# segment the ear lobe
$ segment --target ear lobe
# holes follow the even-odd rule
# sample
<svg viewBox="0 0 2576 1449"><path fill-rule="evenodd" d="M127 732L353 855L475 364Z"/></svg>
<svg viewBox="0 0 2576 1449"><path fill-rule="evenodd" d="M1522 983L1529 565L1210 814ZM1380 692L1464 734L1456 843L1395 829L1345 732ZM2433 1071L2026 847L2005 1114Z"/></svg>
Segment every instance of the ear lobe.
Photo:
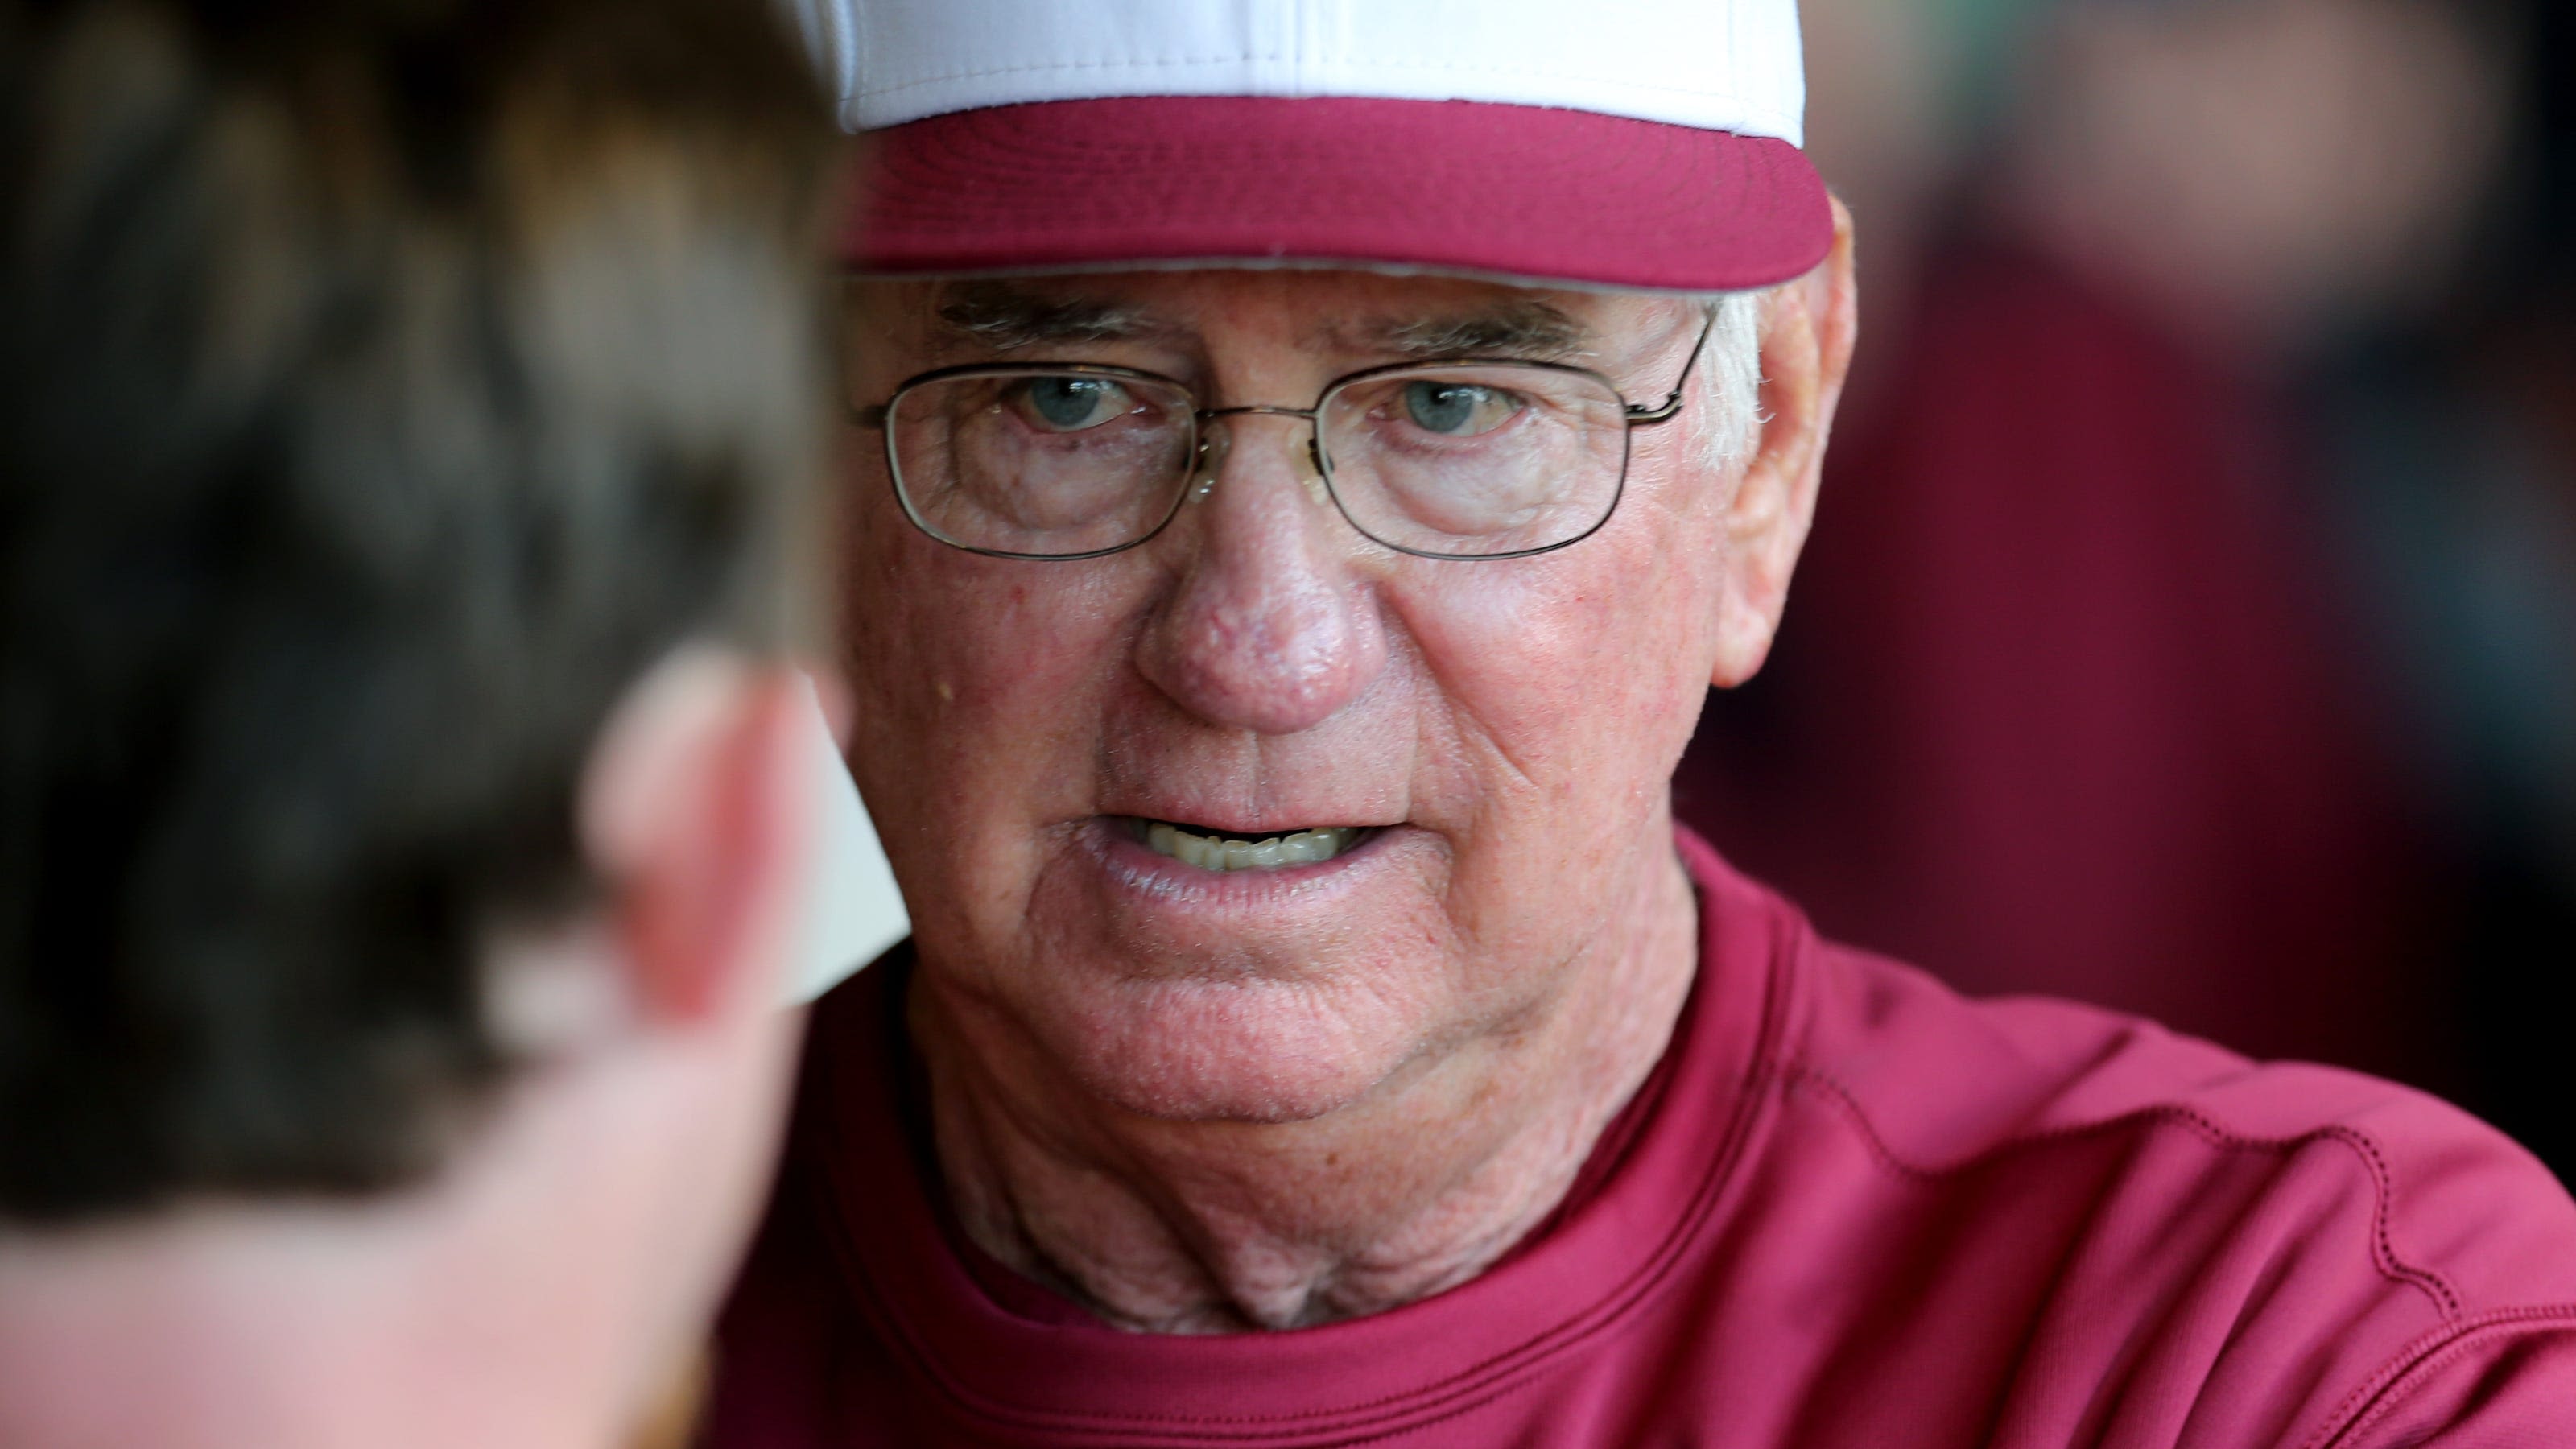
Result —
<svg viewBox="0 0 2576 1449"><path fill-rule="evenodd" d="M683 1025L773 1004L782 987L810 858L812 808L797 730L810 707L802 675L712 649L686 649L671 656L629 691L604 731L585 775L581 804L582 843L611 896L608 912L639 1018L651 1024Z"/></svg>
<svg viewBox="0 0 2576 1449"><path fill-rule="evenodd" d="M1764 662L1785 606L1791 576L1813 518L1826 446L1857 338L1857 291L1852 218L1839 197L1831 201L1836 234L1829 257L1807 276L1777 288L1766 300L1762 346L1762 428L1757 450L1745 469L1728 512L1727 531L1733 554L1724 591L1712 685L1728 689L1749 680Z"/></svg>

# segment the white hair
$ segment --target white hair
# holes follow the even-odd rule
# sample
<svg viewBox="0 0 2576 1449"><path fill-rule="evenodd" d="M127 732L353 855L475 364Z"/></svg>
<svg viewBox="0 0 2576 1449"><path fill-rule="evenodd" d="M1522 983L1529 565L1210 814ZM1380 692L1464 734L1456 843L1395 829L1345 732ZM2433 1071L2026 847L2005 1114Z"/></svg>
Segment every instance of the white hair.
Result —
<svg viewBox="0 0 2576 1449"><path fill-rule="evenodd" d="M1698 423L1710 465L1723 474L1750 461L1764 420L1760 413L1761 361L1761 324L1767 291L1719 293L1701 300L1714 314L1704 348L1695 368L1700 403L1706 415Z"/></svg>

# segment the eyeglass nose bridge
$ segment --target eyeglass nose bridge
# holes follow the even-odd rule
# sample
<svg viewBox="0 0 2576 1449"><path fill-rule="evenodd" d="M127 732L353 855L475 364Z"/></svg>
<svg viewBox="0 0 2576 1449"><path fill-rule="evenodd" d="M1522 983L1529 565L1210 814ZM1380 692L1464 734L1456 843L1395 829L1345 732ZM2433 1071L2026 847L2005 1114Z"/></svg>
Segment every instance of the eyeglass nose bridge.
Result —
<svg viewBox="0 0 2576 1449"><path fill-rule="evenodd" d="M1263 415L1299 418L1309 423L1306 441L1307 457L1318 478L1328 478L1320 445L1320 409L1267 405L1244 405L1200 410L1193 415L1199 430L1196 453L1198 480L1189 493L1192 498L1203 500L1212 492L1227 449L1232 445L1230 428L1223 435L1228 441L1218 444L1218 434L1206 428L1208 423L1240 416Z"/></svg>
<svg viewBox="0 0 2576 1449"><path fill-rule="evenodd" d="M1295 408L1279 405L1242 405L1232 407L1198 410L1195 415L1201 422L1237 415L1276 415L1297 417L1311 421L1319 417L1319 410L1314 408Z"/></svg>

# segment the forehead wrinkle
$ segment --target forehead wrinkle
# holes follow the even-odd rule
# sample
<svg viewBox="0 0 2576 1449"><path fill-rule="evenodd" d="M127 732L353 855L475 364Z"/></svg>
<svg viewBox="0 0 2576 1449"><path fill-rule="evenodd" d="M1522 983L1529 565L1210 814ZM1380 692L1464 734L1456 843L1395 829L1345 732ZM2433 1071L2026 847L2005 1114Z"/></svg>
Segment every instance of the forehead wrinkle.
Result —
<svg viewBox="0 0 2576 1449"><path fill-rule="evenodd" d="M1333 328L1334 340L1357 349L1409 358L1492 356L1560 361L1590 354L1594 337L1592 329L1563 310L1545 301L1532 298L1497 302L1449 312L1412 316L1388 316L1366 321L1353 328Z"/></svg>
<svg viewBox="0 0 2576 1449"><path fill-rule="evenodd" d="M1079 296L1052 296L1003 282L971 282L955 285L935 310L942 329L956 338L1000 352L1051 344L1078 344L1169 337L1179 330L1141 306Z"/></svg>

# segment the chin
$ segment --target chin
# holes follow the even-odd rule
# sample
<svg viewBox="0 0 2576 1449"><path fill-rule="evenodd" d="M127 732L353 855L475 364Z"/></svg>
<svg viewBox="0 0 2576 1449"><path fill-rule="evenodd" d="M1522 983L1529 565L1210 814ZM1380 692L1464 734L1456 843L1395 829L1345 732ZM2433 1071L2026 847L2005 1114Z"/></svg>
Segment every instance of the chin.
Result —
<svg viewBox="0 0 2576 1449"><path fill-rule="evenodd" d="M1074 850L1043 872L1010 920L961 932L953 950L927 946L922 960L1002 1016L1052 1066L1094 1099L1125 1111L1168 1120L1279 1123L1323 1117L1360 1101L1438 1042L1459 1035L1471 1002L1436 890L1404 852L1370 851L1375 867L1272 890L1276 882L1215 877L1234 891L1209 896L1131 890L1086 850Z"/></svg>
<svg viewBox="0 0 2576 1449"><path fill-rule="evenodd" d="M1363 982L1203 977L1102 982L1039 1024L1036 1033L1049 1054L1093 1096L1126 1112L1173 1121L1277 1124L1321 1118L1359 1103L1425 1051L1433 1004Z"/></svg>

